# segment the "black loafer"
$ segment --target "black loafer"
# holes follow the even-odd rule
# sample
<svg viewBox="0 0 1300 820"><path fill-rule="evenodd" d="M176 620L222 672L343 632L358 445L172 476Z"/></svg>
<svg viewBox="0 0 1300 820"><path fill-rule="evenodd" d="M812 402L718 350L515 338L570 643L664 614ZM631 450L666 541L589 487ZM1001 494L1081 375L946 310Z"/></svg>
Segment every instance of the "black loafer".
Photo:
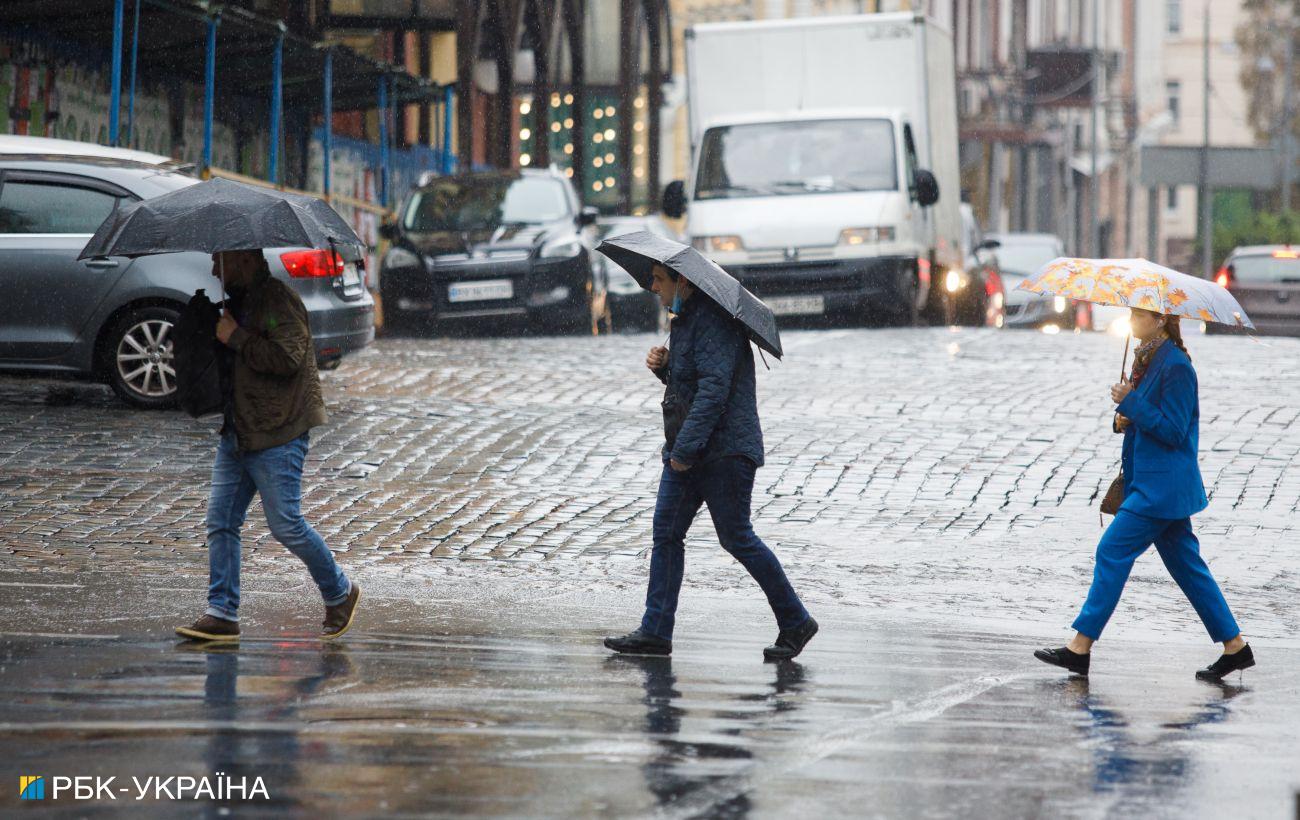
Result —
<svg viewBox="0 0 1300 820"><path fill-rule="evenodd" d="M1197 671L1195 677L1200 680L1216 682L1220 681L1228 674L1255 666L1255 661L1251 648L1248 643L1238 652L1231 654L1224 654L1212 664L1206 668Z"/></svg>
<svg viewBox="0 0 1300 820"><path fill-rule="evenodd" d="M1035 650L1034 656L1045 663L1064 668L1073 673L1082 676L1089 675L1090 654L1077 654L1064 647Z"/></svg>
<svg viewBox="0 0 1300 820"><path fill-rule="evenodd" d="M672 641L644 633L639 629L622 636L605 638L603 642L605 647L622 654L641 655L668 656L672 651Z"/></svg>
<svg viewBox="0 0 1300 820"><path fill-rule="evenodd" d="M763 653L766 660L786 660L791 659L799 655L807 644L819 632L819 624L810 616L800 626L792 629L780 631L774 645L765 648Z"/></svg>

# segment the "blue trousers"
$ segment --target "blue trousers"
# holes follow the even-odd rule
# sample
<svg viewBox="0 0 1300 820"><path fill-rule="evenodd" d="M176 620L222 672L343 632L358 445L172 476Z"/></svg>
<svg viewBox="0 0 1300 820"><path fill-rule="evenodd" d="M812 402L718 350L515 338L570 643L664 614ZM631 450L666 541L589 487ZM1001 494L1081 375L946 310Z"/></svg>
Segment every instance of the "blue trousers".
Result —
<svg viewBox="0 0 1300 820"><path fill-rule="evenodd" d="M1116 607L1135 560L1153 543L1166 567L1195 609L1213 641L1221 643L1237 636L1240 632L1221 591L1199 553L1199 543L1192 530L1190 518L1174 520L1156 519L1121 510L1106 530L1098 546L1093 581L1083 608L1073 624L1073 629L1094 640L1098 639Z"/></svg>
<svg viewBox="0 0 1300 820"><path fill-rule="evenodd" d="M801 626L809 616L790 583L777 557L757 536L750 521L752 488L757 467L745 457L728 457L697 465L684 472L675 471L665 463L659 487L653 523L653 546L645 613L641 625L644 633L667 639L672 638L679 595L684 573L685 537L702 504L707 503L721 546L741 563L765 593L781 630Z"/></svg>
<svg viewBox="0 0 1300 820"><path fill-rule="evenodd" d="M269 527L274 537L304 563L320 591L326 605L336 605L345 601L352 588L320 535L306 522L301 512L301 481L309 439L308 433L284 445L256 451L239 451L234 432L221 436L212 473L212 484L206 519L210 574L207 614L237 622L240 597L241 529L254 494L260 494Z"/></svg>

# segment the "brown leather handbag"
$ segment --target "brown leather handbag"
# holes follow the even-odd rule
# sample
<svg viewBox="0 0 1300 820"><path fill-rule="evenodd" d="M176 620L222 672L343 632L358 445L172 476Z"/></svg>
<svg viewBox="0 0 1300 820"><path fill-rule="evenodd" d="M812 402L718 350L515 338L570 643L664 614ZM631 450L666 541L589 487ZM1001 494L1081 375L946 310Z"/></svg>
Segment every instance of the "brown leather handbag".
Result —
<svg viewBox="0 0 1300 820"><path fill-rule="evenodd" d="M1101 502L1100 507L1100 512L1104 514L1113 515L1117 514L1124 500L1124 477L1122 471L1112 482Z"/></svg>

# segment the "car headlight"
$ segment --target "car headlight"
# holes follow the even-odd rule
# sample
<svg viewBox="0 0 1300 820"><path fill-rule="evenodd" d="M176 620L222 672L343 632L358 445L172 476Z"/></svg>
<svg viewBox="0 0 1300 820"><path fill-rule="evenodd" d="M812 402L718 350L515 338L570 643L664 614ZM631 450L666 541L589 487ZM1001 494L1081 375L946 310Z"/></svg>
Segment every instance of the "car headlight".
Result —
<svg viewBox="0 0 1300 820"><path fill-rule="evenodd" d="M1068 306L1067 300L1063 297L1058 296L1054 298L1053 306L1056 313L1060 314L1065 312Z"/></svg>
<svg viewBox="0 0 1300 820"><path fill-rule="evenodd" d="M421 267L421 260L414 252L402 247L393 247L385 255L382 262L382 268L389 269L409 267Z"/></svg>
<svg viewBox="0 0 1300 820"><path fill-rule="evenodd" d="M893 241L895 237L895 229L891 226L848 228L842 231L839 238L839 245L860 245L870 242L887 241Z"/></svg>
<svg viewBox="0 0 1300 820"><path fill-rule="evenodd" d="M740 237L735 235L717 235L713 236L698 236L693 238L691 243L694 248L700 251L717 252L727 253L741 250L745 247Z"/></svg>
<svg viewBox="0 0 1300 820"><path fill-rule="evenodd" d="M964 279L963 272L958 269L951 269L947 271L945 278L945 287L948 292L954 293L961 289L964 285Z"/></svg>
<svg viewBox="0 0 1300 820"><path fill-rule="evenodd" d="M543 258L572 258L580 255L583 249L582 243L575 239L568 239L549 243L543 246L540 255Z"/></svg>

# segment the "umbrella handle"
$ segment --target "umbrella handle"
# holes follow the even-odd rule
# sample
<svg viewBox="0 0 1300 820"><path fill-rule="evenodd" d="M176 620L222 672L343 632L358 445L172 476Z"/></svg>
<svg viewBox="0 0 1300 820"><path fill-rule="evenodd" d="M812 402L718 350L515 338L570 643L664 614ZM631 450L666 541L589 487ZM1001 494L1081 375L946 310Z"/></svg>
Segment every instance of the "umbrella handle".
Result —
<svg viewBox="0 0 1300 820"><path fill-rule="evenodd" d="M1131 334L1126 336L1124 355L1121 368L1121 383L1125 382L1125 375L1127 368L1127 357L1131 340Z"/></svg>

